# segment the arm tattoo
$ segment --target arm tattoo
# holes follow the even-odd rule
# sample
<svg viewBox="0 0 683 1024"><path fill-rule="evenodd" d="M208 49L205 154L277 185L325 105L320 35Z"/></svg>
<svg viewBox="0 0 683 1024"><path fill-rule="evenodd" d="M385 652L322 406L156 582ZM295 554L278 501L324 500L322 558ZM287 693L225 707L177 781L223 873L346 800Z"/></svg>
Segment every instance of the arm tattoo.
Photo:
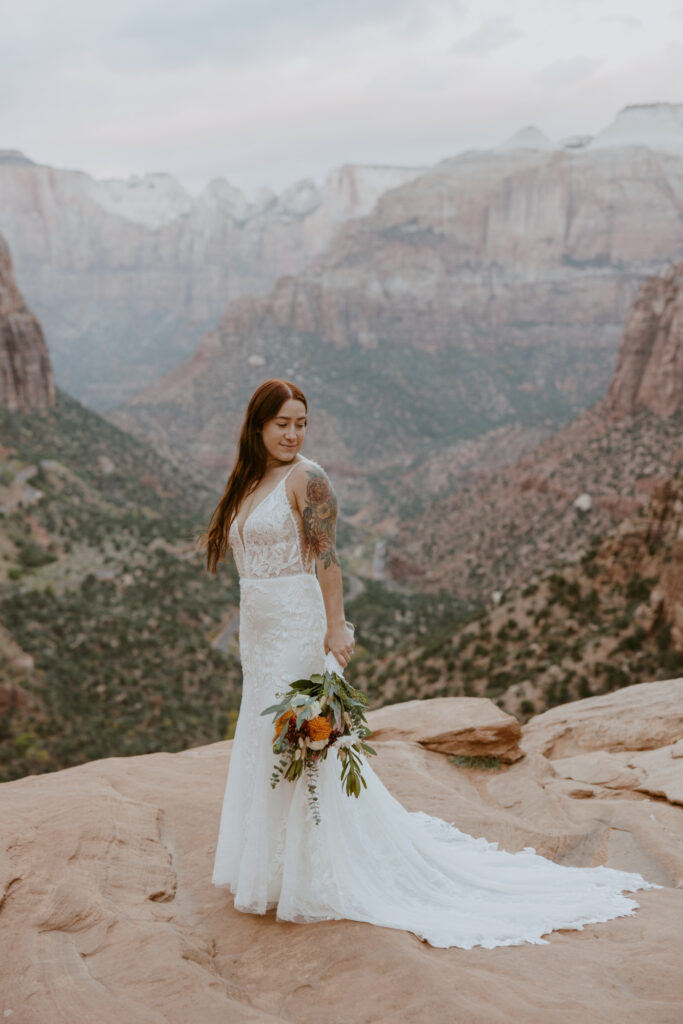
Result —
<svg viewBox="0 0 683 1024"><path fill-rule="evenodd" d="M337 514L337 499L325 474L315 470L309 470L306 491L306 502L302 516L305 535L316 557L321 559L325 568L339 563L335 549L335 534Z"/></svg>

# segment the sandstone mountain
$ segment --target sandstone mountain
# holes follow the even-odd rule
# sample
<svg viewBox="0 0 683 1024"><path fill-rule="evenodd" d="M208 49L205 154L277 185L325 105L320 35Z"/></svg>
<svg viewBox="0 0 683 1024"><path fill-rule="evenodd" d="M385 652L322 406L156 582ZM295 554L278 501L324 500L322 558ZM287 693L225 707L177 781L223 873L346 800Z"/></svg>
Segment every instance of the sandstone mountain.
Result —
<svg viewBox="0 0 683 1024"><path fill-rule="evenodd" d="M152 381L195 349L198 339L213 325L231 300L246 293L259 294L269 291L279 274L299 272L313 256L323 250L340 222L369 212L380 193L402 184L420 172L421 168L345 166L332 170L321 187L308 178L297 182L279 196L263 188L251 200L224 179L213 180L198 196L191 196L168 174L151 174L127 180L96 180L84 173L36 164L18 151L0 151L0 227L12 247L19 281L46 329L60 386L95 408L107 408Z"/></svg>
<svg viewBox="0 0 683 1024"><path fill-rule="evenodd" d="M15 281L9 249L4 239L0 235L0 405L9 410L23 410L47 407L54 404L55 393L52 367L40 324L27 307Z"/></svg>
<svg viewBox="0 0 683 1024"><path fill-rule="evenodd" d="M390 576L428 589L444 587L459 595L490 598L491 592L518 583L552 559L582 550L591 536L603 532L645 504L654 485L683 471L683 318L680 311L683 298L683 263L661 277L643 282L621 340L616 370L607 395L572 423L506 468L482 476L456 493L429 506L420 517L404 519L387 548L387 565Z"/></svg>
<svg viewBox="0 0 683 1024"><path fill-rule="evenodd" d="M643 147L570 151L511 150L467 153L442 162L406 184L382 195L369 215L346 222L321 256L299 275L282 277L268 296L236 299L193 356L110 416L118 425L148 439L171 458L176 453L223 476L233 457L232 439L248 394L268 375L295 377L310 397L318 459L354 465L374 477L401 475L453 444L511 425L538 430L565 423L606 391L614 365L619 335L641 279L683 255L676 210L683 192L683 157L656 153Z"/></svg>
<svg viewBox="0 0 683 1024"><path fill-rule="evenodd" d="M44 777L29 777L0 785L0 931L3 951L0 1007L6 1018L30 1024L67 1020L72 1024L149 1024L153 1021L252 1024L428 1021L444 1024L463 1019L489 1024L514 1019L530 1024L614 1024L674 1024L682 1010L680 981L683 862L683 753L681 746L683 680L638 685L608 696L579 701L538 716L521 729L486 700L455 699L421 703L418 717L410 704L382 709L368 716L378 751L372 767L407 809L435 814L514 853L526 846L564 865L607 866L637 872L663 888L637 892L633 914L546 935L547 946L435 950L405 932L342 920L303 926L234 911L231 894L210 886L210 875L231 742L145 756L100 760ZM482 756L507 730L511 760Z"/></svg>

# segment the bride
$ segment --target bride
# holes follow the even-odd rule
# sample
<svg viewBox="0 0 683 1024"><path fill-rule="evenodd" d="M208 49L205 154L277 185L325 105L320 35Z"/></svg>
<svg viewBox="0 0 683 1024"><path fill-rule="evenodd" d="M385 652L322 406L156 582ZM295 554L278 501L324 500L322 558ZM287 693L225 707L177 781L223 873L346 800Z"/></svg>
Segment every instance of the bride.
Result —
<svg viewBox="0 0 683 1024"><path fill-rule="evenodd" d="M433 946L471 948L547 942L541 936L557 928L573 929L634 913L638 904L621 892L658 887L638 875L602 866L582 868L557 865L528 848L513 854L423 812L408 812L383 785L364 757L362 763L367 786L358 799L344 794L333 750L319 765L318 790L321 821L315 825L307 798L306 777L271 788L273 723L261 714L292 681L332 667L343 671L354 651L353 633L344 616L341 570L335 544L337 501L325 470L301 453L307 422L307 401L293 382L274 379L266 381L252 395L241 431L237 460L204 536L208 570L214 573L230 546L240 577L240 654L243 672L243 688L220 820L211 884L230 889L236 910L261 914L275 908L278 919L303 923L331 919L349 919L410 931Z"/></svg>

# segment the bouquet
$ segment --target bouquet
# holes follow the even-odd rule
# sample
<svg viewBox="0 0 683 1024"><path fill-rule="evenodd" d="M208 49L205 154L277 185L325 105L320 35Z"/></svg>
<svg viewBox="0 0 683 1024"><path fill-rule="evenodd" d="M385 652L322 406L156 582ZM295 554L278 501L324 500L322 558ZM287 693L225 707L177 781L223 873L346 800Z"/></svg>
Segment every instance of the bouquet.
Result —
<svg viewBox="0 0 683 1024"><path fill-rule="evenodd" d="M273 752L279 756L271 776L271 787L275 787L282 778L295 782L306 770L309 805L316 825L320 822L317 792L317 775L320 761L324 760L331 749L335 749L341 764L341 781L347 795L358 797L366 784L361 772L360 752L373 755L377 752L364 741L372 733L367 725L364 711L368 697L344 679L341 667L331 652L327 657L323 672L291 683L280 702L262 710L261 715L273 714L274 725Z"/></svg>

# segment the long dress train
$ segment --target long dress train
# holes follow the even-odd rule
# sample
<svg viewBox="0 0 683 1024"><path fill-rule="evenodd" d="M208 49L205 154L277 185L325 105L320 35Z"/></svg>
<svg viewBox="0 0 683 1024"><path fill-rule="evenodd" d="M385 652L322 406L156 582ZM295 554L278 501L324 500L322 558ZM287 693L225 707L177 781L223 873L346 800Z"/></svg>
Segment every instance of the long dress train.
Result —
<svg viewBox="0 0 683 1024"><path fill-rule="evenodd" d="M270 717L259 714L291 681L323 670L326 615L312 553L305 549L285 485L290 469L247 517L242 536L233 521L230 540L240 578L240 653L243 671L243 691L223 801L212 878L213 885L229 887L237 910L262 914L275 907L278 919L297 922L349 919L410 931L435 947L488 948L525 943L546 944L543 935L557 928L573 929L633 913L639 905L621 891L661 887L645 881L641 875L600 866L584 868L561 866L527 848L514 854L498 848L497 843L470 836L445 821L421 812L408 812L387 790L364 757L362 771L368 785L358 799L345 796L340 783L338 759L332 753L319 765L318 786L321 824L315 825L307 800L306 777L271 788L273 724Z"/></svg>

